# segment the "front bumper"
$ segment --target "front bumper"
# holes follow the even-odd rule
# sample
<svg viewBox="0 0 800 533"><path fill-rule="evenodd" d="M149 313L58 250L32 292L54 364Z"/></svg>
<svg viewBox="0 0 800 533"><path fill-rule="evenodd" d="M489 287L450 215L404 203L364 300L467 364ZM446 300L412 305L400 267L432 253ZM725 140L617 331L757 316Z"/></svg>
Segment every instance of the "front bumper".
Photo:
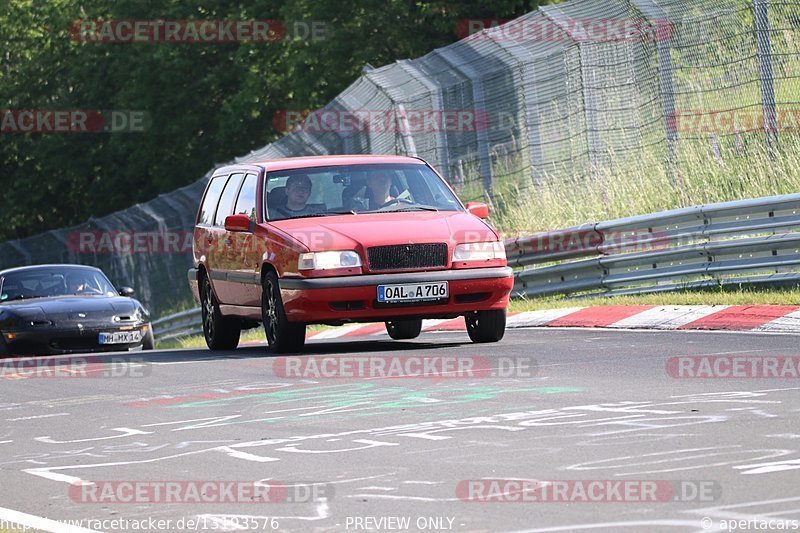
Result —
<svg viewBox="0 0 800 533"><path fill-rule="evenodd" d="M110 326L94 326L85 328L24 330L11 332L2 332L10 355L55 355L73 353L93 353L119 351L126 351L142 347L149 326L145 325L122 328L118 325ZM99 344L99 334L135 330L142 332L141 340L135 343L102 345ZM9 338L9 333L13 335L13 339Z"/></svg>
<svg viewBox="0 0 800 533"><path fill-rule="evenodd" d="M506 308L513 283L513 270L509 267L462 269L391 274L349 276L309 279L284 278L280 280L281 293L287 318L291 321L308 323L350 321L383 321L395 318L430 318L456 316L475 311ZM435 282L448 281L449 295L445 301L385 304L377 301L377 285Z"/></svg>

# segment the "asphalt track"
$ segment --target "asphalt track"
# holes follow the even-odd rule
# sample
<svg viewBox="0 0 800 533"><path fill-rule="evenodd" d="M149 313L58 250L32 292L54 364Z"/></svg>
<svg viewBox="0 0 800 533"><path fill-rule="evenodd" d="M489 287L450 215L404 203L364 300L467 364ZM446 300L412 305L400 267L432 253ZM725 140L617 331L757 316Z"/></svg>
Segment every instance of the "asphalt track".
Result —
<svg viewBox="0 0 800 533"><path fill-rule="evenodd" d="M106 360L65 378L3 371L0 410L0 526L58 531L496 531L720 531L739 519L738 531L766 530L761 525L800 526L800 380L796 378L677 378L674 356L798 356L798 335L679 331L655 332L572 329L510 329L501 344L473 345L462 332L425 333L415 341L397 342L382 336L360 340L312 341L300 360L303 376L285 375L298 360L272 356L260 345L217 355L205 350L180 350L126 355L128 363L111 366ZM310 354L320 357L341 356L403 362L421 356L470 361L474 371L418 378L308 376ZM119 490L100 502L75 483L118 490L124 482L153 487L153 482L183 482L182 488L214 480L269 484L272 500L253 502L238 494L235 501L170 501L162 494L124 503ZM581 492L592 484L603 488L606 502ZM543 503L545 487L565 489ZM70 529L63 520L93 520ZM635 488L659 487L637 498ZM504 368L502 375L484 368Z"/></svg>

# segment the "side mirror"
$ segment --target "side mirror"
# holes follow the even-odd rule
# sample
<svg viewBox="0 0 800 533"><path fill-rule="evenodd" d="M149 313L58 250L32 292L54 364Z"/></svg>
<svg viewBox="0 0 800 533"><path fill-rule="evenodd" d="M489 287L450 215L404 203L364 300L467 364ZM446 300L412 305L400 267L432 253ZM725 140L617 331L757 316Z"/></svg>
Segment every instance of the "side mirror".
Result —
<svg viewBox="0 0 800 533"><path fill-rule="evenodd" d="M470 202L465 205L468 212L473 215L478 217L484 219L489 217L489 209L487 204L482 202Z"/></svg>
<svg viewBox="0 0 800 533"><path fill-rule="evenodd" d="M224 226L226 231L233 232L246 232L250 231L251 223L251 217L245 214L234 214L226 217Z"/></svg>
<svg viewBox="0 0 800 533"><path fill-rule="evenodd" d="M134 289L130 287L122 287L119 289L119 293L121 296L128 297L133 297L135 293Z"/></svg>

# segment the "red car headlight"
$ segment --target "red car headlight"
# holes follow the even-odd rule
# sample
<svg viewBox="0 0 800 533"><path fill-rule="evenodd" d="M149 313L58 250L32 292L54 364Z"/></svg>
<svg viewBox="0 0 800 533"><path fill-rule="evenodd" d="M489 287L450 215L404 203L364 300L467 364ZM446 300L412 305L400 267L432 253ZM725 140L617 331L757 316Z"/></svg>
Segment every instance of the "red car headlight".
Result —
<svg viewBox="0 0 800 533"><path fill-rule="evenodd" d="M502 259L506 259L505 247L503 243L499 241L491 242L468 243L456 245L453 254L453 262L474 261L488 261Z"/></svg>
<svg viewBox="0 0 800 533"><path fill-rule="evenodd" d="M328 251L324 252L311 252L300 254L298 261L298 270L327 270L343 268L352 268L361 266L361 260L359 255L354 251Z"/></svg>

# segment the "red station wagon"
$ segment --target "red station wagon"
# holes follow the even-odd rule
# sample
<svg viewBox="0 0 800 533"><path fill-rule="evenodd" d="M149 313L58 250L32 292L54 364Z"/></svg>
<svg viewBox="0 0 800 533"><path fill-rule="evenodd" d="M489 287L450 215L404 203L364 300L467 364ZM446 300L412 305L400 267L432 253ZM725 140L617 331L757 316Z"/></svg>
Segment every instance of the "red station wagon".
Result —
<svg viewBox="0 0 800 533"><path fill-rule="evenodd" d="M299 351L304 347L307 324L341 325L350 322L384 322L392 339L411 339L419 336L424 318L465 318L469 336L473 342L497 342L504 336L509 295L513 284L512 269L507 266L504 246L496 231L481 219L489 216L486 203L463 204L436 171L420 159L400 156L324 156L283 159L239 164L217 169L207 185L194 228L194 267L189 272L189 281L195 298L201 305L205 338L211 350L234 349L238 344L241 330L263 324L270 349L278 353Z"/></svg>

